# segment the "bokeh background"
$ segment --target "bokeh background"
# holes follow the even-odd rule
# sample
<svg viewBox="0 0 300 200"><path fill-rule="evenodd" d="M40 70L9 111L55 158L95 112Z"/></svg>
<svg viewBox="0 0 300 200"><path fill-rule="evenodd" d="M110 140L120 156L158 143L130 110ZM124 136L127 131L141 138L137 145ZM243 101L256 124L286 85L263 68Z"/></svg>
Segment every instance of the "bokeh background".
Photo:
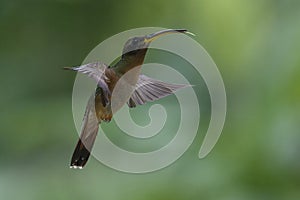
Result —
<svg viewBox="0 0 300 200"><path fill-rule="evenodd" d="M88 1L80 0L24 0L0 0L0 88L2 93L0 100L0 199L111 199L149 200L154 199L214 199L226 200L240 199L300 199L300 121L300 39L300 2L296 0L212 0L187 1L171 0ZM72 116L71 102L74 73L62 71L61 67L80 64L89 52L98 44L109 36L128 29L153 26L171 28L186 28L198 35L194 38L204 46L218 66L225 83L228 101L227 119L222 136L211 154L201 161L196 157L208 123L210 106L208 94L200 78L189 76L193 84L199 78L200 83L196 87L201 104L202 119L198 136L186 153L174 164L162 170L152 173L136 175L123 173L110 169L92 158L84 170L72 170L68 167L71 154L78 138ZM170 57L150 52L147 58L170 62ZM111 138L122 144L122 137L117 137L112 134ZM116 130L113 124L104 128Z"/></svg>

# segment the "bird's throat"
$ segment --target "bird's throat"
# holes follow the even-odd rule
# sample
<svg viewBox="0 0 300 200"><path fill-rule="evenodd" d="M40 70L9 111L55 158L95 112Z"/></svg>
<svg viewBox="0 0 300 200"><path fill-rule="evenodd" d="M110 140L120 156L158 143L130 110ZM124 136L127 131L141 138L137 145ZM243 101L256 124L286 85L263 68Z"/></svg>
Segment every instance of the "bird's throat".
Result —
<svg viewBox="0 0 300 200"><path fill-rule="evenodd" d="M114 66L116 71L121 74L125 74L126 73L132 69L136 67L140 67L143 64L145 57L147 49L141 49L143 50L138 50L140 51L133 55L128 54L124 54L119 62Z"/></svg>

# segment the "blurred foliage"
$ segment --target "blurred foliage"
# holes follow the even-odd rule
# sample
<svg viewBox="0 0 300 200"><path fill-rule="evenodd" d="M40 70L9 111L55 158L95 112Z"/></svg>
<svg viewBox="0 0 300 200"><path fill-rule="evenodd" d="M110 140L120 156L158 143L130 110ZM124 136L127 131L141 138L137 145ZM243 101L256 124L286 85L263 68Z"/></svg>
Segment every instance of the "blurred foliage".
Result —
<svg viewBox="0 0 300 200"><path fill-rule="evenodd" d="M222 0L189 0L185 1L173 0L118 1L48 0L0 0L0 88L3 93L0 99L0 135L0 199L132 199L158 199L231 199L300 199L300 158L298 154L300 147L299 122L300 116L300 59L299 55L300 49L300 2L296 0ZM131 28L153 26L172 28L186 28L197 34L196 40L204 46L217 64L225 82L228 100L228 108L227 119L223 134L213 152L206 159L197 160L198 147L204 135L199 134L191 147L179 160L169 167L154 173L139 175L126 174L115 171L100 164L92 158L84 171L70 170L68 166L71 153L78 137L73 122L71 107L71 94L75 74L62 71L60 67L80 64L90 50L111 35ZM201 129L208 128L205 123Z"/></svg>

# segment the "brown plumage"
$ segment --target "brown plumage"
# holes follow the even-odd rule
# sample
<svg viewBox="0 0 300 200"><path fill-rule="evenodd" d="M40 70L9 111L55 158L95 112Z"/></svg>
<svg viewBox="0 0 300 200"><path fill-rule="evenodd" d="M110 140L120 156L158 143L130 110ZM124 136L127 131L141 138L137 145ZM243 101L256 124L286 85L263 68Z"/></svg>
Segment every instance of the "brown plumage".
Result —
<svg viewBox="0 0 300 200"><path fill-rule="evenodd" d="M187 85L165 83L140 74L141 68L150 42L162 35L171 33L186 32L186 30L180 29L176 30L166 30L143 36L131 38L125 44L121 60L113 66L108 66L99 62L91 63L77 67L65 68L65 69L77 71L87 75L97 82L97 87L94 95L91 96L87 104L79 140L75 148L71 161L70 168L82 168L87 162L94 144L98 131L99 125L102 121L109 122L113 116L112 110L117 107L114 111L116 111L127 102L129 107L134 107L145 104L147 102L154 101L174 93L175 92L180 89L189 86ZM128 92L128 98L119 96L116 96L118 105L112 108L112 94L117 84L121 83L121 91L122 89L123 83L134 87L132 91L127 91L125 86L125 92ZM130 76L128 76L130 70Z"/></svg>

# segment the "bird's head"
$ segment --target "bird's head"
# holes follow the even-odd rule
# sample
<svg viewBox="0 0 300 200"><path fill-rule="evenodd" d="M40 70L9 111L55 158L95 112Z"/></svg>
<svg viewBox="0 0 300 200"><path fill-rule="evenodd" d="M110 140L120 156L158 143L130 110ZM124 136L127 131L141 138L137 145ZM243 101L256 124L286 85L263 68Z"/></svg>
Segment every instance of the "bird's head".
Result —
<svg viewBox="0 0 300 200"><path fill-rule="evenodd" d="M164 30L150 34L143 36L133 37L128 39L124 46L122 56L123 59L129 59L129 60L137 62L138 64L142 64L143 61L148 48L151 42L162 36L167 34L178 33L185 33L188 31L184 29L166 29L168 30Z"/></svg>

